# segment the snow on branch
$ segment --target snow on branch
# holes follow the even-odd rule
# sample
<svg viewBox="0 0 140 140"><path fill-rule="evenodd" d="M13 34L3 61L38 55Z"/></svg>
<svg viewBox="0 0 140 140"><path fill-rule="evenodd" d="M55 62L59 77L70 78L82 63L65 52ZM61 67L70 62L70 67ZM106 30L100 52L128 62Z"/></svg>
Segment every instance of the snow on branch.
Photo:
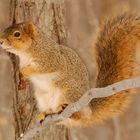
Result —
<svg viewBox="0 0 140 140"><path fill-rule="evenodd" d="M91 100L95 98L102 98L110 96L115 94L121 91L126 90L131 88L135 88L140 87L140 76L132 79L130 79L124 80L113 84L102 88L93 88L87 91L78 101L67 106L61 114L56 114L47 116L43 122L42 124L37 124L27 131L20 139L21 140L29 140L34 137L42 131L48 123L53 123L62 121L69 118L74 113L79 111L83 108L88 105Z"/></svg>

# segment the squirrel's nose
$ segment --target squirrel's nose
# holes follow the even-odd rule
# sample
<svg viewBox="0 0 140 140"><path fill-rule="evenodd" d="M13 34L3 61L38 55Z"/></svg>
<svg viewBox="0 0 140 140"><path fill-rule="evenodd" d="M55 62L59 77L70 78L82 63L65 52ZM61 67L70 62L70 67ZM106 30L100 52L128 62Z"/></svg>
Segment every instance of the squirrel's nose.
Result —
<svg viewBox="0 0 140 140"><path fill-rule="evenodd" d="M0 45L4 44L3 43L3 41L0 41Z"/></svg>
<svg viewBox="0 0 140 140"><path fill-rule="evenodd" d="M4 43L4 39L2 38L0 38L0 45L3 45Z"/></svg>

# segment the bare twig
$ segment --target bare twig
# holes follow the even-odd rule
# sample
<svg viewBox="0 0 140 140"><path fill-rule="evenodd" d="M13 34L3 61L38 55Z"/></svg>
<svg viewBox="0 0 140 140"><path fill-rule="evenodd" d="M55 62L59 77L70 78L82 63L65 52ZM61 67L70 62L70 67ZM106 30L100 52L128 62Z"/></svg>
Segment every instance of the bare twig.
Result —
<svg viewBox="0 0 140 140"><path fill-rule="evenodd" d="M33 114L35 107L35 103L33 103L31 109L31 111L26 123L25 124L24 128L22 129L26 130L29 126L30 123L32 119Z"/></svg>
<svg viewBox="0 0 140 140"><path fill-rule="evenodd" d="M97 88L91 89L84 94L78 101L67 106L65 110L60 114L49 115L44 121L42 124L38 124L36 125L25 133L25 135L20 139L23 140L30 140L28 139L32 138L42 131L47 124L50 123L59 122L64 120L68 118L74 113L81 110L83 107L87 106L92 99L97 98L102 98L110 96L115 94L123 90L126 90L132 88L140 87L140 75L139 77L131 79L121 81L108 86L103 88Z"/></svg>

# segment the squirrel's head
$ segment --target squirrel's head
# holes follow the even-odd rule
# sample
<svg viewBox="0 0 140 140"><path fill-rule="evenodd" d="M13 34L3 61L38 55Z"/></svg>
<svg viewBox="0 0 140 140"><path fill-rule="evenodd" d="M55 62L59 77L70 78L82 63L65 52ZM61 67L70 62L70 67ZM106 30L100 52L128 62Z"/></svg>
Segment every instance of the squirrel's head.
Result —
<svg viewBox="0 0 140 140"><path fill-rule="evenodd" d="M0 44L2 48L8 50L6 51L10 51L12 49L20 50L24 50L28 49L31 45L33 40L35 39L37 35L37 31L36 26L31 23L19 23L21 24L16 24L12 26L11 26L4 30L4 31L1 35L0 40Z"/></svg>

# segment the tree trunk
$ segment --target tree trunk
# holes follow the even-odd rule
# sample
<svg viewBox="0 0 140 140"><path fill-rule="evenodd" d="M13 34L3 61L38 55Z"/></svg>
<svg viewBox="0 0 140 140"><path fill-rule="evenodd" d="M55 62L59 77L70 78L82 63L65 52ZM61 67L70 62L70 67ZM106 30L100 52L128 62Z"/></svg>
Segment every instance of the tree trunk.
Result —
<svg viewBox="0 0 140 140"><path fill-rule="evenodd" d="M6 115L8 117L1 116L2 111L0 109L0 117L4 118L9 122L7 126L2 127L2 125L0 128L1 132L7 129L11 134L6 135L2 133L5 137L4 137L0 135L0 139L4 140L12 140L17 139L29 128L34 124L36 120L36 116L38 113L35 100L33 95L33 91L31 85L26 86L26 89L22 90L18 90L18 87L20 83L18 67L18 58L10 54L9 55L12 60L12 64L8 61L7 60L3 62L3 59L8 57L0 58L2 61L0 65L4 65L0 71L0 75L4 75L0 79L1 80L0 85L0 89L4 86L3 84L7 83L6 87L0 92L5 95L4 97L0 98L0 102L3 98L7 98L4 102L5 103L7 103L7 100L10 100L9 104L8 104L4 107L8 106L8 110L11 111L11 106L8 105L12 103L13 101L13 117L11 113L9 117L9 111ZM0 3L0 7L6 7L7 11L4 11L4 9L5 8L1 9L3 13L6 13L5 18L0 22L5 24L1 24L1 30L7 26L9 26L15 23L26 22L32 22L38 26L50 37L57 42L61 44L65 45L67 41L66 38L65 22L64 17L65 12L64 5L64 0L61 0L57 2L52 2L49 0L5 0L7 1L3 0ZM57 126L53 124L54 125L48 125L43 132L33 139L36 140L66 140L67 138L67 130L64 126L58 125ZM14 116L15 122L13 124L9 118L13 118ZM8 75L11 74L11 76L13 72L14 79L15 80L10 80L13 79L13 78ZM7 66L9 67L8 68L6 67L9 63L14 65ZM11 89L10 85L13 85L13 89ZM12 73L11 70L13 66L13 71ZM9 92L13 92L10 95ZM7 137L10 135L9 139ZM3 104L2 105L0 104L3 108ZM5 66L4 62L6 62ZM6 90L9 89L8 91ZM9 128L6 127L8 126Z"/></svg>
<svg viewBox="0 0 140 140"><path fill-rule="evenodd" d="M15 136L15 132L14 125L13 126L14 119L12 113L12 108L13 100L12 95L14 92L14 88L13 73L12 64L9 57L8 58L7 54L2 51L0 51L0 140L14 140Z"/></svg>

